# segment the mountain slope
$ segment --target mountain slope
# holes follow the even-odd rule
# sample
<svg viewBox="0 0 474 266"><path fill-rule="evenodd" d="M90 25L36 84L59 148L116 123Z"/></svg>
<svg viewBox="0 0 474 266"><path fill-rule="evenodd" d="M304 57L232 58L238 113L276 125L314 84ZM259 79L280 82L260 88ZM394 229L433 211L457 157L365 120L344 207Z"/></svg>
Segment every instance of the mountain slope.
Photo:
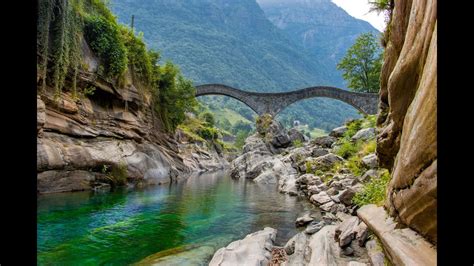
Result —
<svg viewBox="0 0 474 266"><path fill-rule="evenodd" d="M265 13L266 17L276 26L285 32L290 39L303 46L312 57L325 63L329 71L331 79L340 84L341 87L345 87L345 83L340 72L336 69L336 65L345 54L347 50L361 33L372 32L379 34L380 32L367 22L353 17L330 0L256 0Z"/></svg>
<svg viewBox="0 0 474 266"><path fill-rule="evenodd" d="M316 85L327 85L343 87L342 79L335 71L332 63L323 58L318 58L284 30L279 29L268 20L264 12L255 0L234 1L230 0L114 0L111 7L122 23L130 24L131 16L135 16L135 29L144 32L145 39L149 46L159 50L164 59L170 59L179 65L185 75L194 81L195 85L206 83L220 83L248 90L264 92L293 90ZM348 105L331 99L311 99L291 106L278 117L289 125L295 118L312 126L328 130L343 123L346 119L358 117L357 111ZM237 111L249 109L241 103ZM235 100L227 98L222 103L234 102ZM204 102L210 103L210 97L205 97Z"/></svg>

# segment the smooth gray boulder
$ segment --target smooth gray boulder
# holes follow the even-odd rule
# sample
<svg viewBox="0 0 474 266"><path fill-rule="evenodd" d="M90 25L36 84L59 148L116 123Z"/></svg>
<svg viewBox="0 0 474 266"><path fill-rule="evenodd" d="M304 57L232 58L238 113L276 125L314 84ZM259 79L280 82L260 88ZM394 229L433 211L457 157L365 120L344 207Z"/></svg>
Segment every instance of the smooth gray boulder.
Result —
<svg viewBox="0 0 474 266"><path fill-rule="evenodd" d="M268 264L272 257L271 250L272 252L273 244L278 230L268 227L264 228L264 229L248 235L244 239L235 241L223 248L218 249L209 263L210 266L218 266L251 265L259 266Z"/></svg>
<svg viewBox="0 0 474 266"><path fill-rule="evenodd" d="M325 191L321 191L321 192L312 196L311 195L310 201L315 204L318 205L322 205L326 203L331 201L331 199Z"/></svg>
<svg viewBox="0 0 474 266"><path fill-rule="evenodd" d="M360 177L360 181L363 182L368 182L372 179L374 178L378 178L379 176L379 171L378 171L374 169L369 169Z"/></svg>
<svg viewBox="0 0 474 266"><path fill-rule="evenodd" d="M360 221L358 217L356 216L352 216L347 219L346 219L336 228L335 233L336 240L338 241L340 247L344 247L348 246L355 237L357 227Z"/></svg>
<svg viewBox="0 0 474 266"><path fill-rule="evenodd" d="M384 255L382 247L378 245L376 240L370 240L366 242L365 246L367 250L371 264L371 265L376 266L384 266L385 264L385 255Z"/></svg>
<svg viewBox="0 0 474 266"><path fill-rule="evenodd" d="M305 136L299 130L295 128L291 128L288 132L288 134L289 138L292 143L296 141L306 142L305 141Z"/></svg>
<svg viewBox="0 0 474 266"><path fill-rule="evenodd" d="M358 131L351 139L352 141L363 140L363 141L375 138L376 133L375 128L366 128Z"/></svg>
<svg viewBox="0 0 474 266"><path fill-rule="evenodd" d="M307 213L302 216L297 218L295 222L296 227L304 226L313 221L314 219L315 218L311 217L309 213Z"/></svg>
<svg viewBox="0 0 474 266"><path fill-rule="evenodd" d="M372 169L377 167L378 165L378 158L376 154L374 153L368 155L363 157L361 160L362 165L368 168Z"/></svg>
<svg viewBox="0 0 474 266"><path fill-rule="evenodd" d="M310 235L315 233L322 229L322 227L324 227L326 225L324 221L312 221L306 228L304 232Z"/></svg>
<svg viewBox="0 0 474 266"><path fill-rule="evenodd" d="M334 137L330 136L323 136L321 137L316 138L311 142L314 144L320 146L324 148L331 148L331 146L338 140Z"/></svg>
<svg viewBox="0 0 474 266"><path fill-rule="evenodd" d="M335 128L330 132L329 136L335 137L337 138L342 137L347 130L348 129L347 126L343 126Z"/></svg>

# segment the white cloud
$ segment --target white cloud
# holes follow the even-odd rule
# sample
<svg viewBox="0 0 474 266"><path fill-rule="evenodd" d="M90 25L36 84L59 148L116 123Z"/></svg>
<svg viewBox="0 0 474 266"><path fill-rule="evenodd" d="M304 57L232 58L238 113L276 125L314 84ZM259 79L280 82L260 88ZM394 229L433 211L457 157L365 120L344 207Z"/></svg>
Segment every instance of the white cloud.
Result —
<svg viewBox="0 0 474 266"><path fill-rule="evenodd" d="M377 12L369 12L370 6L367 0L332 0L332 2L342 8L353 17L364 20L368 22L380 31L384 30L386 25L385 18L383 13L377 14Z"/></svg>

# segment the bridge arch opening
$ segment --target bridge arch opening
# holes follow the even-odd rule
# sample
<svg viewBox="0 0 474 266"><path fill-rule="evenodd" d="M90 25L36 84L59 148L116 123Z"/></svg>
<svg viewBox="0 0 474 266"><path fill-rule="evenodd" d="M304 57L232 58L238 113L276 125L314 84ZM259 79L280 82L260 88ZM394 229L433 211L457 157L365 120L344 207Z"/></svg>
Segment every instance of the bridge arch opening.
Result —
<svg viewBox="0 0 474 266"><path fill-rule="evenodd" d="M306 132L310 132L312 137L329 133L332 129L343 125L347 120L360 118L364 115L362 112L353 106L343 101L331 98L321 97L314 97L316 98L311 98L300 100L289 105L276 115L276 119L282 123L287 129L299 124L299 127ZM333 110L339 110L336 112Z"/></svg>
<svg viewBox="0 0 474 266"><path fill-rule="evenodd" d="M230 132L235 135L237 134L239 130L243 130L249 132L253 130L255 126L255 120L258 115L253 109L243 102L230 96L224 95L202 95L195 98L213 114L216 121L216 125L220 128Z"/></svg>

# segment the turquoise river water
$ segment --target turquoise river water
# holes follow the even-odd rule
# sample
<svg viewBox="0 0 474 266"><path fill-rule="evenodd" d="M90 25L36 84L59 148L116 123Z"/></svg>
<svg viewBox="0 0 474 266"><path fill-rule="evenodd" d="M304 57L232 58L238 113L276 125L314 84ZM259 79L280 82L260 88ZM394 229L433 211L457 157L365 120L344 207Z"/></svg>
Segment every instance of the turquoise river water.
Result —
<svg viewBox="0 0 474 266"><path fill-rule="evenodd" d="M282 245L297 232L294 224L295 218L313 207L304 200L278 193L276 185L258 184L243 180L232 180L224 171L194 176L178 183L139 189L126 189L105 193L83 192L51 194L38 196L37 231L37 247L38 265L112 265L147 264L156 263L166 265L207 265L217 249L252 232L260 230L267 226L278 229L276 244Z"/></svg>

